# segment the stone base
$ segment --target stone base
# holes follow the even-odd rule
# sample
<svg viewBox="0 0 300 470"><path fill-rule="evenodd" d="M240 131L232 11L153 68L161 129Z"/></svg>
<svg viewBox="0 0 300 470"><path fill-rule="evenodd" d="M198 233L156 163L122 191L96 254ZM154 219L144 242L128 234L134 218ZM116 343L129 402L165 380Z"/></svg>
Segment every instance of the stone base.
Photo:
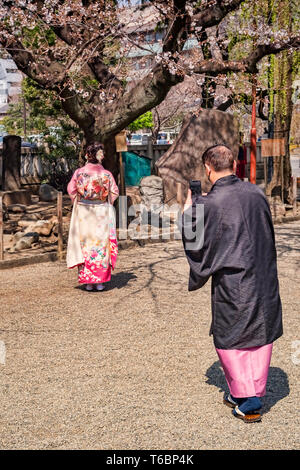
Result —
<svg viewBox="0 0 300 470"><path fill-rule="evenodd" d="M0 196L1 195L3 199L3 203L7 206L15 204L31 205L32 204L31 195L30 191L23 189L19 190L9 191L4 191L0 192Z"/></svg>

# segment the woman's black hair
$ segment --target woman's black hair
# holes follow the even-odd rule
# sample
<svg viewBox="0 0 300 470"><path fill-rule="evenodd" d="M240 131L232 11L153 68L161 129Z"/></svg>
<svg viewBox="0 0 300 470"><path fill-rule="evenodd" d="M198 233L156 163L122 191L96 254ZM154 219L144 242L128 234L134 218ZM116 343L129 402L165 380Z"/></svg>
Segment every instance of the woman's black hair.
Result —
<svg viewBox="0 0 300 470"><path fill-rule="evenodd" d="M104 146L102 143L98 142L94 142L94 143L89 145L86 150L86 153L90 161L91 160L95 160L95 162L98 162L96 158L96 155L99 150L104 150Z"/></svg>

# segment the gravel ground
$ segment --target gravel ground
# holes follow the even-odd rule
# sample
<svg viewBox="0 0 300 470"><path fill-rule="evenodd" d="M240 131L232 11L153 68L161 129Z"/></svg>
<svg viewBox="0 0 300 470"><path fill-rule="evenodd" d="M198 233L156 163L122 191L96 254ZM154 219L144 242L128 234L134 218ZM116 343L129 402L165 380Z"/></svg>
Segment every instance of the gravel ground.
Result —
<svg viewBox="0 0 300 470"><path fill-rule="evenodd" d="M64 263L47 263L1 271L0 356L1 397L0 414L0 449L178 449L299 449L299 416L297 412L298 385L297 378L300 367L300 335L298 327L299 301L300 223L296 222L277 226L278 265L284 313L284 336L275 342L261 424L246 424L231 416L230 409L221 404L226 385L211 338L208 334L210 323L210 283L200 291L187 293L188 268L180 241L156 244L121 252L114 276L107 291L88 293L77 286L75 271L67 271Z"/></svg>

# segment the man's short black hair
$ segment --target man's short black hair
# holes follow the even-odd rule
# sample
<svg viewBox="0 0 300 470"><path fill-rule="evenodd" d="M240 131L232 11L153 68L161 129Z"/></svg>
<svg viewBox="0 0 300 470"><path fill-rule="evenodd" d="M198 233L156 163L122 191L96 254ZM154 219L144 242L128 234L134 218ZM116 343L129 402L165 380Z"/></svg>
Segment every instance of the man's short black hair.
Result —
<svg viewBox="0 0 300 470"><path fill-rule="evenodd" d="M216 144L206 149L202 156L202 160L203 164L207 164L211 166L216 172L226 170L233 170L234 158L232 151L227 145L222 143L220 144Z"/></svg>

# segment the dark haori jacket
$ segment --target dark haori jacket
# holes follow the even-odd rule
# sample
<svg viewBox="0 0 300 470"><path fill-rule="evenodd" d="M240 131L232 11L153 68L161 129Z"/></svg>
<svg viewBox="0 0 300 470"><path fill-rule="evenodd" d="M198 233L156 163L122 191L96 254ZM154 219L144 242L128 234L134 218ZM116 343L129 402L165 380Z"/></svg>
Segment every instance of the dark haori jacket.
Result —
<svg viewBox="0 0 300 470"><path fill-rule="evenodd" d="M211 293L212 311L212 321L210 333L213 337L216 348L225 349L240 349L261 346L271 343L282 335L282 312L277 273L275 238L269 205L262 191L255 185L242 181L233 174L218 179L207 196L193 196L193 205L184 212L182 218L182 234L185 251L190 267L189 290L192 291L202 287L212 275ZM196 215L197 204L204 205L204 214ZM192 229L196 235L196 242L191 235Z"/></svg>

